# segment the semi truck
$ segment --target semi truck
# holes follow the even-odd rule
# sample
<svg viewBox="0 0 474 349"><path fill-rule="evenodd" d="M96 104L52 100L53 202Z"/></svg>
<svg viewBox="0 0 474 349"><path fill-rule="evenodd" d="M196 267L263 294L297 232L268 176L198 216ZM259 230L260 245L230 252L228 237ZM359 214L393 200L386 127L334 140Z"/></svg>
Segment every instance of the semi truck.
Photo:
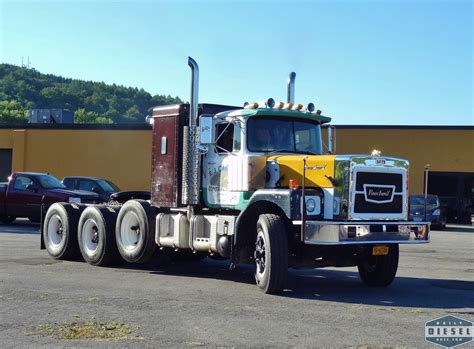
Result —
<svg viewBox="0 0 474 349"><path fill-rule="evenodd" d="M335 155L335 129L330 124L331 118L325 116L311 103L305 105L295 102L295 72L289 75L286 102L276 102L271 98L263 102L245 103L243 107L198 103L199 67L190 56L187 62L191 69L191 95L189 103L154 107L152 116L151 200L128 200L121 204L87 205L76 203L56 203L47 210L42 225L42 244L53 258L70 258L79 252L87 262L93 265L105 265L119 258L131 263L144 263L162 253L187 253L198 257L207 255L228 260L231 269L240 263L254 264L256 285L265 293L279 293L286 287L288 268L308 268L357 266L361 280L368 286L385 287L393 282L398 268L400 244L417 244L429 242L429 222L412 222L408 220L408 198L409 162L404 159L379 155Z"/></svg>

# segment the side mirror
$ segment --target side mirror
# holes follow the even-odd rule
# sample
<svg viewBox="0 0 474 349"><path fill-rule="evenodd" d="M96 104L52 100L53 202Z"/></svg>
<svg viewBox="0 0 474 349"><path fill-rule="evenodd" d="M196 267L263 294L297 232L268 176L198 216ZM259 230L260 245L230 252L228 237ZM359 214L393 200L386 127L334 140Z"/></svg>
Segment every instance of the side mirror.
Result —
<svg viewBox="0 0 474 349"><path fill-rule="evenodd" d="M334 154L336 151L336 130L335 126L331 125L329 125L327 129L328 135L328 153L330 154Z"/></svg>
<svg viewBox="0 0 474 349"><path fill-rule="evenodd" d="M203 115L200 117L199 126L199 138L200 144L205 145L214 144L214 137L213 116L211 115Z"/></svg>
<svg viewBox="0 0 474 349"><path fill-rule="evenodd" d="M26 187L26 189L33 192L37 192L39 189L39 187L35 184L28 184Z"/></svg>

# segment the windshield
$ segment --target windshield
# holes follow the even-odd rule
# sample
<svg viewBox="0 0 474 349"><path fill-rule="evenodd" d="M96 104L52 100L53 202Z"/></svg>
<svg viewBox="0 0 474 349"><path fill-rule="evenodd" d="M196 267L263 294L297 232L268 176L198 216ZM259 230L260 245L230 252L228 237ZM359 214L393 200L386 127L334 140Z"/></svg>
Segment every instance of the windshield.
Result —
<svg viewBox="0 0 474 349"><path fill-rule="evenodd" d="M109 181L105 180L97 180L98 183L104 191L111 193L120 191L119 187L117 186L113 183Z"/></svg>
<svg viewBox="0 0 474 349"><path fill-rule="evenodd" d="M286 152L295 153L322 154L321 131L320 124L311 121L266 117L261 118L255 118L249 119L247 126L247 146L250 151L259 152Z"/></svg>
<svg viewBox="0 0 474 349"><path fill-rule="evenodd" d="M422 196L411 196L410 199L410 205L424 205L424 197ZM427 198L426 205L429 206L439 206L438 200L436 196L428 196Z"/></svg>
<svg viewBox="0 0 474 349"><path fill-rule="evenodd" d="M48 175L42 175L38 177L41 186L46 189L62 189L66 188L58 179L52 176Z"/></svg>

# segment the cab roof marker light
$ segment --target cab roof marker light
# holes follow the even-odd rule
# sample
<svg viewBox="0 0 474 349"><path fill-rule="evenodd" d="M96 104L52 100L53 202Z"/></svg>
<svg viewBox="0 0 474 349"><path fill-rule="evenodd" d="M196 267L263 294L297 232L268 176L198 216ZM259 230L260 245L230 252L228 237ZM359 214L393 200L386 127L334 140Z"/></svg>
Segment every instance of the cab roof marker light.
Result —
<svg viewBox="0 0 474 349"><path fill-rule="evenodd" d="M309 103L308 104L306 108L308 112L312 113L315 109L315 105L311 102Z"/></svg>
<svg viewBox="0 0 474 349"><path fill-rule="evenodd" d="M292 110L296 110L299 111L303 109L304 105L299 103L297 104L295 104L292 108Z"/></svg>
<svg viewBox="0 0 474 349"><path fill-rule="evenodd" d="M259 105L257 102L253 102L255 103L251 103L246 106L245 105L245 109L257 109Z"/></svg>
<svg viewBox="0 0 474 349"><path fill-rule="evenodd" d="M281 102L276 102L275 105L275 107L273 108L280 109L284 108L285 104L286 103L279 101Z"/></svg>
<svg viewBox="0 0 474 349"><path fill-rule="evenodd" d="M272 98L268 98L267 102L266 103L267 107L270 108L274 108L275 104L275 100Z"/></svg>
<svg viewBox="0 0 474 349"><path fill-rule="evenodd" d="M318 109L314 112L314 114L319 115L321 115L322 111Z"/></svg>
<svg viewBox="0 0 474 349"><path fill-rule="evenodd" d="M285 103L285 106L284 104L283 109L286 109L291 110L292 106L293 108L293 103Z"/></svg>

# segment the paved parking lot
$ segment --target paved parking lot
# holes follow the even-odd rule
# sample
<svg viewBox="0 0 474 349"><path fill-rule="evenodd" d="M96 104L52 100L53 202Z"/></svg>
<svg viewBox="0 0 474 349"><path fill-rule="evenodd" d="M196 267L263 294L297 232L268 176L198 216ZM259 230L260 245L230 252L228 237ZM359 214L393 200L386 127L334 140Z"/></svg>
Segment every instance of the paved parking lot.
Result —
<svg viewBox="0 0 474 349"><path fill-rule="evenodd" d="M457 226L442 232L432 232L432 244L416 246L402 246L398 276L394 283L387 289L371 289L360 283L356 268L305 270L291 270L288 288L281 296L263 295L254 284L252 269L246 265L229 272L226 263L206 259L198 263L182 263L163 265L136 266L124 265L112 268L92 267L83 262L55 261L39 248L39 236L36 225L25 223L0 227L0 260L1 266L0 289L0 347L154 347L173 346L188 347L211 346L337 347L365 346L374 347L430 347L424 340L424 322L448 314L474 321L474 228ZM38 334L38 328L53 323L61 324L87 321L107 323L113 321L129 325L133 333L128 339L110 340L67 340Z"/></svg>

